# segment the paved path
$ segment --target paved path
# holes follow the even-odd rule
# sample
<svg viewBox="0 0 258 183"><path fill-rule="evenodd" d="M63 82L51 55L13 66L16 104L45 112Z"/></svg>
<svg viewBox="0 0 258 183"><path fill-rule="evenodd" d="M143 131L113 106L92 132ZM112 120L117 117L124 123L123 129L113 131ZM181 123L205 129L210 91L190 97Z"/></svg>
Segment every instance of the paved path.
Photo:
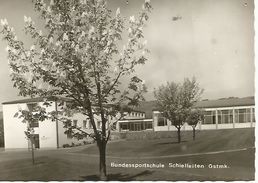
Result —
<svg viewBox="0 0 258 183"><path fill-rule="evenodd" d="M89 145L81 146L70 148L50 149L44 149L36 150L35 152L35 156L46 156L58 158L67 158L73 156L75 156L80 159L83 157L97 158L100 156L97 154L89 154L81 153L77 152L80 151L86 148L88 148L97 145L95 144L91 144ZM140 159L160 159L169 158L186 157L193 156L208 155L224 153L229 153L234 152L245 151L250 149L254 149L256 147L252 147L248 148L243 148L239 149L225 150L209 152L196 153L180 154L173 155L157 156L129 157L109 156L106 158L113 159L135 160ZM4 151L0 151L0 162L5 161L22 159L27 158L31 158L31 153L29 153L27 149L22 149L24 150Z"/></svg>
<svg viewBox="0 0 258 183"><path fill-rule="evenodd" d="M107 158L114 159L124 159L128 160L135 159L159 159L168 158L185 157L192 156L209 155L214 154L227 153L234 152L245 151L250 149L254 149L256 147L251 147L249 148L245 148L229 150L216 151L210 152L197 153L181 154L175 155L157 156L151 156L145 157L147 156L141 157L126 157L110 156L106 156ZM99 157L98 155L94 154L86 154L75 152L69 152L68 154L80 156L95 157Z"/></svg>

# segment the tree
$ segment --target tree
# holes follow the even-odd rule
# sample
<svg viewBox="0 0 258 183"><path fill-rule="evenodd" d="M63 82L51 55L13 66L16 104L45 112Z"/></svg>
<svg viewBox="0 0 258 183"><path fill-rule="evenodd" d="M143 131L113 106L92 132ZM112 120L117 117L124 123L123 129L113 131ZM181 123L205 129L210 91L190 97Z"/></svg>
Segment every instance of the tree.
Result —
<svg viewBox="0 0 258 183"><path fill-rule="evenodd" d="M157 100L157 106L160 111L161 111L162 115L170 121L172 125L176 127L177 129L178 139L178 143L182 142L181 141L181 127L183 126L187 119L192 109L194 104L198 101L203 91L199 86L195 78L190 79L186 78L183 83L168 82L165 86L163 85L154 90L154 95Z"/></svg>
<svg viewBox="0 0 258 183"><path fill-rule="evenodd" d="M4 113L0 112L0 147L4 147L4 136L3 121L3 114Z"/></svg>
<svg viewBox="0 0 258 183"><path fill-rule="evenodd" d="M109 116L118 117L123 105L137 105L139 100L143 99L142 95L146 88L143 83L143 81L134 74L136 66L143 64L147 61L145 54L149 51L145 48L146 42L143 35L143 28L148 18L151 9L150 0L145 0L142 9L137 17L131 16L129 19L123 18L118 7L114 15L107 7L107 0L51 0L49 6L42 0L33 0L34 7L46 24L44 30L38 30L31 18L24 16L26 34L31 36L34 41L29 50L22 41L18 40L13 28L9 26L6 19L1 20L3 39L7 41L8 45L6 49L8 53L9 64L11 69L11 77L15 87L19 89L19 95L34 97L38 96L47 98L50 96L62 96L70 99L69 104L62 106L62 110L57 112L63 116L69 116L75 111L84 114L90 120L94 133L88 134L80 129L67 126L75 137L80 138L85 136L89 136L95 139L99 150L100 164L100 180L107 180L106 167L106 147L110 134L112 123L106 128ZM100 116L102 126L99 131L96 126L95 116ZM54 113L49 113L53 118L57 118L58 115ZM60 121L65 121L65 117L61 117ZM127 33L123 30L127 29Z"/></svg>
<svg viewBox="0 0 258 183"><path fill-rule="evenodd" d="M194 109L192 110L191 110L187 120L188 125L192 126L193 130L193 140L195 140L196 128L196 127L199 122L204 120L204 114L202 110L198 109Z"/></svg>
<svg viewBox="0 0 258 183"><path fill-rule="evenodd" d="M21 109L16 113L15 113L14 117L17 117L22 119L22 122L27 124L27 130L24 132L27 138L30 142L31 147L32 159L32 163L34 166L35 162L34 153L35 139L34 128L39 121L45 121L43 120L47 119L46 110L43 108L39 106L35 105L28 105L28 109Z"/></svg>

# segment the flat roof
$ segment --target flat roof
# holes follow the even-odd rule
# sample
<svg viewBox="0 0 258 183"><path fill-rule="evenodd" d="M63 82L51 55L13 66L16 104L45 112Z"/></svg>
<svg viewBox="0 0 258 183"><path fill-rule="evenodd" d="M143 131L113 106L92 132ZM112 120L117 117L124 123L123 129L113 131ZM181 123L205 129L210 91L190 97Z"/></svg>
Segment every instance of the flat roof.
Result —
<svg viewBox="0 0 258 183"><path fill-rule="evenodd" d="M196 103L195 107L200 108L206 108L227 107L244 106L251 106L255 105L255 101L254 96L250 96L252 97L237 98L235 97L223 98L216 100L203 100Z"/></svg>
<svg viewBox="0 0 258 183"><path fill-rule="evenodd" d="M218 108L227 107L246 106L251 106L255 105L255 101L254 96L249 96L251 97L246 97L242 98L234 97L224 98L213 100L203 100L196 103L195 106L197 108ZM136 108L139 110L145 112L146 118L152 118L152 111L157 110L158 110L157 106L156 105L157 101L155 100L151 101L147 101L141 102L139 106Z"/></svg>
<svg viewBox="0 0 258 183"><path fill-rule="evenodd" d="M226 107L245 106L251 106L255 105L255 101L254 96L250 96L250 97L239 98L235 97L223 98L215 100L203 100L196 103L195 107L200 108L215 108ZM137 107L133 108L131 112L144 112L147 119L152 117L152 111L154 110L158 110L156 106L157 101L153 100L154 101L144 101L139 103L141 104ZM37 97L37 98L24 99L11 101L2 103L3 105L8 104L28 103L39 102L43 102L45 98L41 97ZM50 97L49 96L48 101L55 101L56 99L64 101L67 101L72 100L64 97Z"/></svg>
<svg viewBox="0 0 258 183"><path fill-rule="evenodd" d="M44 97L46 98L42 97L34 97L36 98L32 98L17 100L5 102L1 103L4 105L8 104L12 104L27 103L42 102L45 100L43 99L47 99L47 101L55 101L56 99L59 100L65 101L69 101L70 99L63 97Z"/></svg>

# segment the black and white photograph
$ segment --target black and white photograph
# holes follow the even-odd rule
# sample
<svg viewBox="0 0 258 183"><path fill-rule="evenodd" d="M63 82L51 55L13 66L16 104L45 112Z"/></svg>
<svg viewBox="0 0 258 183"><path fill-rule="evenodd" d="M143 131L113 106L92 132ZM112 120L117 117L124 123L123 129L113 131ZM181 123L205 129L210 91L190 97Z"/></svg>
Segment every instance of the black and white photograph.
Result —
<svg viewBox="0 0 258 183"><path fill-rule="evenodd" d="M255 0L89 0L0 0L0 181L228 181L255 181L255 128L256 124L255 91Z"/></svg>

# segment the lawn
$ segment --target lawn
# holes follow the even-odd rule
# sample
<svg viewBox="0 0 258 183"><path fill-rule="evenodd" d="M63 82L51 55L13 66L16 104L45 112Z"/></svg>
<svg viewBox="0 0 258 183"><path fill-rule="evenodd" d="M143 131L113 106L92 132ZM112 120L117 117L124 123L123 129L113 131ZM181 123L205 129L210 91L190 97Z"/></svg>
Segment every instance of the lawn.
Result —
<svg viewBox="0 0 258 183"><path fill-rule="evenodd" d="M196 135L196 139L197 140L193 141L191 132L182 132L182 143L178 144L176 138L155 139L153 140L131 140L121 141L116 143L112 143L108 144L107 151L108 156L134 157L138 157L140 158L148 156L164 156L182 154L197 153L208 152L237 149L254 147L254 128L247 128L245 129L238 129L214 130L198 131ZM98 150L95 145L91 147L83 150L77 153L93 154L97 154ZM175 137L176 137L176 132L170 132L175 133Z"/></svg>
<svg viewBox="0 0 258 183"><path fill-rule="evenodd" d="M192 141L188 134L183 134L183 142L180 144L175 143L176 139L172 138L151 140L125 141L112 142L108 146L107 168L109 176L109 180L254 180L254 155L255 151L254 147L254 129L236 129L232 130L204 131L198 133L196 141ZM54 180L98 180L98 159L96 146L90 146L71 149L40 151L36 151L36 165L32 165L29 152L0 152L0 180L39 180L43 181ZM111 167L111 163L122 164L164 164L165 168L121 168ZM168 163L193 164L201 164L206 167L202 169L192 168L169 168ZM208 164L226 164L228 168L208 168ZM221 152L214 154L202 154L206 152L229 150L233 149L237 150L232 152ZM183 157L173 156L181 154L188 154L191 153L195 155L187 155Z"/></svg>

